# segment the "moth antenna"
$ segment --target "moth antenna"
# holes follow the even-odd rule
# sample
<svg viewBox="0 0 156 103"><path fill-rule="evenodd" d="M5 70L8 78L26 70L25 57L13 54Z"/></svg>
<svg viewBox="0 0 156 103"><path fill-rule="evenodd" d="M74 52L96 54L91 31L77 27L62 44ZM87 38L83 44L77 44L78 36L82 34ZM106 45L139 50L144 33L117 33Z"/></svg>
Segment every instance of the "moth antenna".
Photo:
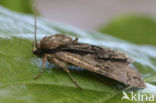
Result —
<svg viewBox="0 0 156 103"><path fill-rule="evenodd" d="M33 6L34 19L34 47L37 47L37 40L36 37L37 39L36 35L37 25L36 27L37 21L36 8L36 6Z"/></svg>

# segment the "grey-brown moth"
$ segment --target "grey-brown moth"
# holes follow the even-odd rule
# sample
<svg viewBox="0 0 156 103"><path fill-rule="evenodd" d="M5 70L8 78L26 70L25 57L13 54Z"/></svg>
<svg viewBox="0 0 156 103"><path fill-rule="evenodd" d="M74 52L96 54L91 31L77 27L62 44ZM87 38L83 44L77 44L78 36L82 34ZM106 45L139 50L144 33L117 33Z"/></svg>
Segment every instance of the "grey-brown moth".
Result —
<svg viewBox="0 0 156 103"><path fill-rule="evenodd" d="M54 63L61 67L64 71L66 71L68 75L74 84L79 88L82 88L77 83L75 79L71 75L69 70L65 64L65 62L74 65L81 67L89 71L97 73L113 79L115 80L131 86L141 88L145 88L146 86L140 74L137 70L130 66L131 62L129 57L128 57L124 54L110 49L101 47L94 45L83 43L79 43L77 38L73 40L71 37L64 34L55 34L51 36L47 36L42 39L39 43L37 43L36 38L36 17L35 20L35 40L34 44L33 53L34 54L39 57L43 57L43 62L41 71L39 75L34 78L35 79L39 78L43 72L46 62L49 61L50 63Z"/></svg>

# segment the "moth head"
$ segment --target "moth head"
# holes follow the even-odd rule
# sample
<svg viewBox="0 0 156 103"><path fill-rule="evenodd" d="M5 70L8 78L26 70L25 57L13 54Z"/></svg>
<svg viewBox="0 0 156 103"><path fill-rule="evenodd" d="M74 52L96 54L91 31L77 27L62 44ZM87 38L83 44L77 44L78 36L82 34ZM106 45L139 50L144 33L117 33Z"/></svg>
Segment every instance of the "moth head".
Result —
<svg viewBox="0 0 156 103"><path fill-rule="evenodd" d="M66 45L72 42L73 41L72 38L66 35L62 34L55 34L51 36L47 36L43 38L40 42L40 48L43 49L57 49L55 48L59 47L63 45Z"/></svg>
<svg viewBox="0 0 156 103"><path fill-rule="evenodd" d="M38 43L34 44L34 46L32 50L32 53L40 57L42 57L44 54L41 48L40 49L40 45L41 44Z"/></svg>

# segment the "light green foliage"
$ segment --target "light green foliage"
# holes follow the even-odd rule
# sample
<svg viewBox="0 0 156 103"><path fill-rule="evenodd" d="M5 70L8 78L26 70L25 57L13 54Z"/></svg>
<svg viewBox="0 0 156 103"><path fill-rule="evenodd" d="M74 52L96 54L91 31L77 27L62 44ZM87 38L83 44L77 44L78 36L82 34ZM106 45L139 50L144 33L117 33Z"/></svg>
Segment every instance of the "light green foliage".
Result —
<svg viewBox="0 0 156 103"><path fill-rule="evenodd" d="M15 11L26 13L32 13L32 2L35 0L0 0L0 5L2 5L6 7Z"/></svg>
<svg viewBox="0 0 156 103"><path fill-rule="evenodd" d="M103 33L107 33L120 38L123 39L139 44L149 44L156 45L156 20L153 18L149 16L139 15L133 14L135 15L129 15L123 16L116 18L110 22L105 26L100 28L100 31Z"/></svg>

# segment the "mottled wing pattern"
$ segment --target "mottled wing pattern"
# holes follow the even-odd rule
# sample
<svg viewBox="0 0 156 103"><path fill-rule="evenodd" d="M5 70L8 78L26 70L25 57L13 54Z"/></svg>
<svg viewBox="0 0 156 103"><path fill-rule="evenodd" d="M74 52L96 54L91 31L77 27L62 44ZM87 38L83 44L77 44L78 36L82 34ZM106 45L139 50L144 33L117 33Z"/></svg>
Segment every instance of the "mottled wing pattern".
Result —
<svg viewBox="0 0 156 103"><path fill-rule="evenodd" d="M60 47L59 50L65 51L78 54L83 55L90 54L94 56L95 56L95 58L99 59L103 59L116 60L124 62L130 63L132 60L125 55L125 54L118 52L114 50L112 50L108 48L104 48L94 45L92 45L84 43L77 43L75 44L71 44Z"/></svg>
<svg viewBox="0 0 156 103"><path fill-rule="evenodd" d="M83 68L97 73L111 78L124 83L128 85L135 86L133 87L145 88L145 84L141 77L141 76L138 71L134 69L130 66L128 62L124 62L119 60L113 59L115 60L105 59L98 59L96 55L86 54L80 55L78 54L65 51L59 51L61 52L57 52L54 54L56 58L57 58L72 64Z"/></svg>

